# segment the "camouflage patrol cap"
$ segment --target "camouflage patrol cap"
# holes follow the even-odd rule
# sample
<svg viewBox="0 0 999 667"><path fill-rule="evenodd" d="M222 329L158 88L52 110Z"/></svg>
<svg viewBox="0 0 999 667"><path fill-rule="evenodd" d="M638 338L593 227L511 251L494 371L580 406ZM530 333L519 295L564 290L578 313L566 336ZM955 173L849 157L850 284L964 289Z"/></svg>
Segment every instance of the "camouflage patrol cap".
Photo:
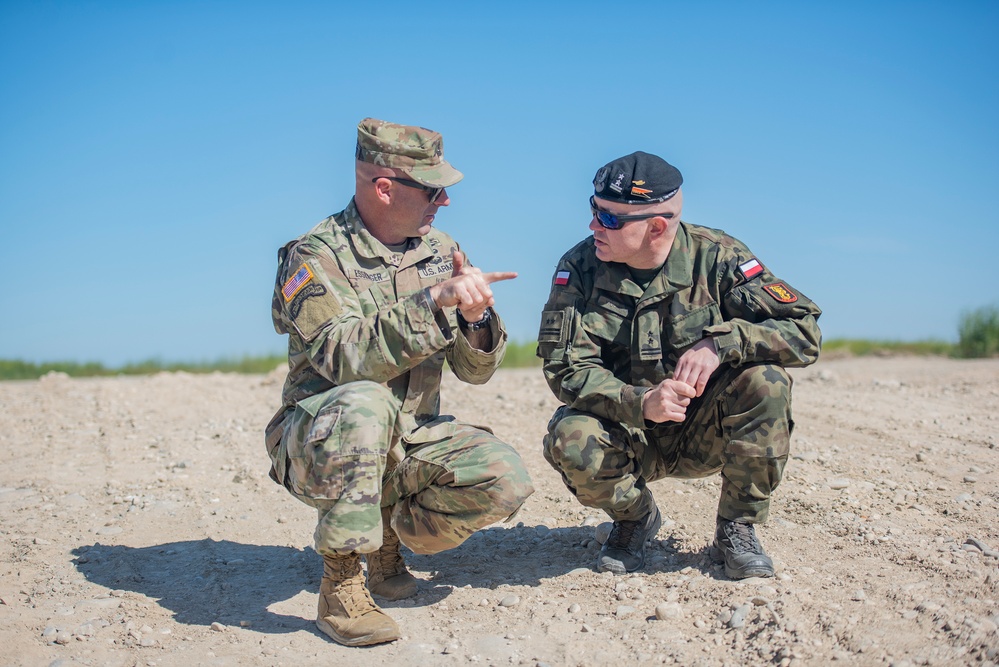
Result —
<svg viewBox="0 0 999 667"><path fill-rule="evenodd" d="M367 117L358 124L358 136L356 148L356 159L378 165L398 169L417 182L430 187L449 187L457 183L463 178L463 174L450 165L443 157L443 139L440 133L417 126L401 125Z"/></svg>
<svg viewBox="0 0 999 667"><path fill-rule="evenodd" d="M678 191L683 181L680 171L658 156L639 151L617 159L598 170L593 181L596 196L610 201L628 204L642 204L662 202L672 198Z"/></svg>

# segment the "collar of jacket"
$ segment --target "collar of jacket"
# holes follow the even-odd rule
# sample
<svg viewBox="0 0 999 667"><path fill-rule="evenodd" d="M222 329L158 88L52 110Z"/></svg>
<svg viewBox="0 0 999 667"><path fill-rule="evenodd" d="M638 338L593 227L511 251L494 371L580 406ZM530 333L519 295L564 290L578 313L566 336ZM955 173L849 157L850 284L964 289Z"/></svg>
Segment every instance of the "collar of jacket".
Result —
<svg viewBox="0 0 999 667"><path fill-rule="evenodd" d="M405 265L413 264L431 255L432 253L425 239L418 239L414 245L414 239L409 239L406 252L394 252L372 235L367 229L356 207L354 198L352 198L344 211L336 217L345 235L349 237L356 253L361 256L371 259L381 259L386 263L402 268L405 258ZM411 254L414 249L420 251L415 255Z"/></svg>
<svg viewBox="0 0 999 667"><path fill-rule="evenodd" d="M684 223L678 224L677 233L664 266L652 281L644 292L632 279L627 266L621 263L598 262L595 279L595 288L633 297L641 301L656 300L669 296L693 285L690 239Z"/></svg>

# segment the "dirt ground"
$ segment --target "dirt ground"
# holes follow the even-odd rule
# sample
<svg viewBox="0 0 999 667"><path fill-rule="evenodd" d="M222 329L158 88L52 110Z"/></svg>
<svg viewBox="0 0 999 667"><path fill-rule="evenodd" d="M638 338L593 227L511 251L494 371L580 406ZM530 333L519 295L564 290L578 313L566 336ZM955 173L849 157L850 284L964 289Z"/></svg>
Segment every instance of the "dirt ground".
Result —
<svg viewBox="0 0 999 667"><path fill-rule="evenodd" d="M396 665L825 665L995 665L999 660L999 360L961 361L933 358L828 359L793 372L795 431L784 482L775 495L770 521L758 531L778 567L777 578L731 582L708 558L719 480L667 480L651 484L665 519L644 571L622 578L592 571L604 516L577 504L542 458L539 442L556 403L537 370L501 371L487 386L467 387L449 377L443 391L444 410L468 421L488 424L523 454L538 489L513 522L488 527L457 549L433 556L406 555L421 584L416 599L383 605L402 627L404 639L377 648L349 649L330 643L314 626L321 561L311 547L314 514L269 480L261 433L278 402L282 372L265 376L162 374L144 378L75 379L53 374L38 381L0 383L0 446L6 453L0 482L0 665Z"/></svg>

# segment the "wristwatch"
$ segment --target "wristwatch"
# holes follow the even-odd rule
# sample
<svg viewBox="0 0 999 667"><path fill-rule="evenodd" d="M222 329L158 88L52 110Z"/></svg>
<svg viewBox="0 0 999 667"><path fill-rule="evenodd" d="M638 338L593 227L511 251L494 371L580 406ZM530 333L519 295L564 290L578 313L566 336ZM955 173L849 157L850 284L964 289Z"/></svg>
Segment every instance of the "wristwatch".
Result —
<svg viewBox="0 0 999 667"><path fill-rule="evenodd" d="M476 331L487 327L492 317L492 308L490 307L485 310L481 319L474 322L468 322L463 316L460 310L456 311L459 326L470 331Z"/></svg>

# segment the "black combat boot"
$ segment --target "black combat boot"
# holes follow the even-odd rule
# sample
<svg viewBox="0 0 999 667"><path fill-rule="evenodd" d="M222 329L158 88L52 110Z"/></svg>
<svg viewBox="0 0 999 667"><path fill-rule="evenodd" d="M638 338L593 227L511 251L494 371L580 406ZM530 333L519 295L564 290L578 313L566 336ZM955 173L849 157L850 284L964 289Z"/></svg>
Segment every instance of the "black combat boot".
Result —
<svg viewBox="0 0 999 667"><path fill-rule="evenodd" d="M639 521L615 521L612 529L598 556L596 567L597 571L610 571L617 575L621 575L638 570L644 566L646 542L656 536L661 526L661 516L657 507L653 504L653 510Z"/></svg>
<svg viewBox="0 0 999 667"><path fill-rule="evenodd" d="M714 542L711 549L711 558L718 563L725 563L725 574L732 579L742 579L752 577L771 577L775 574L772 561L766 554L755 533L753 524L731 521L718 517Z"/></svg>

